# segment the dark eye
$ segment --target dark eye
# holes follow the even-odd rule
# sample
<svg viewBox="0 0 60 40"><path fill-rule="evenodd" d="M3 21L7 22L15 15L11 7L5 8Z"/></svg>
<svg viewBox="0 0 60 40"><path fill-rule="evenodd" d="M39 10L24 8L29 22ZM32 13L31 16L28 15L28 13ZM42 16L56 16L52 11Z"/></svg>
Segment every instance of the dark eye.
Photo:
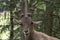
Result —
<svg viewBox="0 0 60 40"><path fill-rule="evenodd" d="M32 17L32 15L28 14L28 17Z"/></svg>
<svg viewBox="0 0 60 40"><path fill-rule="evenodd" d="M21 15L21 18L25 16L23 15Z"/></svg>
<svg viewBox="0 0 60 40"><path fill-rule="evenodd" d="M33 22L30 23L33 24Z"/></svg>
<svg viewBox="0 0 60 40"><path fill-rule="evenodd" d="M20 25L23 25L21 22Z"/></svg>

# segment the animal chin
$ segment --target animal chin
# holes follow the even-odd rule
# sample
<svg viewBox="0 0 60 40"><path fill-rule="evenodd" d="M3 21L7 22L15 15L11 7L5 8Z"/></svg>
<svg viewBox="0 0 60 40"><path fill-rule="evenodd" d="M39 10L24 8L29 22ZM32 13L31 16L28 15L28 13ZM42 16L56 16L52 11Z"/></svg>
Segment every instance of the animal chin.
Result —
<svg viewBox="0 0 60 40"><path fill-rule="evenodd" d="M29 34L25 34L25 39L27 40L29 38Z"/></svg>

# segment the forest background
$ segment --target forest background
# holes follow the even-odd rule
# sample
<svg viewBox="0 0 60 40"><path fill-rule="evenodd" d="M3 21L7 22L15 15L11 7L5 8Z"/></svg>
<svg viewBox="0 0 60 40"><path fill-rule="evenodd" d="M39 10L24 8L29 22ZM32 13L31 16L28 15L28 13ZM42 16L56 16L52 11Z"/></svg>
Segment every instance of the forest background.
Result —
<svg viewBox="0 0 60 40"><path fill-rule="evenodd" d="M28 0L30 6L32 3L36 3L35 6L34 12L33 15L33 20L36 21L41 21L43 22L39 25L37 25L33 28L36 30L47 34L51 36L56 37L60 39L60 0ZM20 20L20 13L21 3L24 1L22 0L0 0L0 40L13 40L11 39L15 40L19 39L17 40L23 40L23 35L21 31L21 26L17 23L13 21L15 19Z"/></svg>

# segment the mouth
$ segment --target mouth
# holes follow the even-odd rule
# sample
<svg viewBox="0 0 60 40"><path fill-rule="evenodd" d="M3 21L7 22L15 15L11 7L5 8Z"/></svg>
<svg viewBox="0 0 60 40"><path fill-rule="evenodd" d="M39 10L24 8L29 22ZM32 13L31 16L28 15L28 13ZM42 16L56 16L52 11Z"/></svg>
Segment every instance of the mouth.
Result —
<svg viewBox="0 0 60 40"><path fill-rule="evenodd" d="M26 32L25 36L29 36L28 32L27 34Z"/></svg>
<svg viewBox="0 0 60 40"><path fill-rule="evenodd" d="M28 36L28 34L25 35Z"/></svg>

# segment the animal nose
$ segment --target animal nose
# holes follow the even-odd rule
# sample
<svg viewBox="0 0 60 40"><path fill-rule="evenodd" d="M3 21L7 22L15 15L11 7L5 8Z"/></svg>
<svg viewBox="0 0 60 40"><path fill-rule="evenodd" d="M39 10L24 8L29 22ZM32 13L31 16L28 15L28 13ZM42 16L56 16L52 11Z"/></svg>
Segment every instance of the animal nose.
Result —
<svg viewBox="0 0 60 40"><path fill-rule="evenodd" d="M25 19L26 18L29 16L25 15Z"/></svg>
<svg viewBox="0 0 60 40"><path fill-rule="evenodd" d="M25 33L28 33L28 30L26 30Z"/></svg>

